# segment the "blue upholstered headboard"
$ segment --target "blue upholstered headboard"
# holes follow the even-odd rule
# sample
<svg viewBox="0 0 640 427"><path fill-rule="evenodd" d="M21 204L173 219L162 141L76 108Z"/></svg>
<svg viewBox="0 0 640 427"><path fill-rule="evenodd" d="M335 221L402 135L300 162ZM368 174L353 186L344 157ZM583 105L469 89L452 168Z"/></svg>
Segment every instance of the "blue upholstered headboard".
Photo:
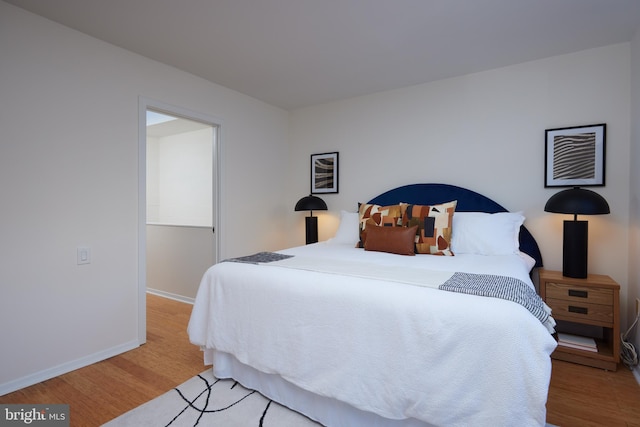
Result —
<svg viewBox="0 0 640 427"><path fill-rule="evenodd" d="M429 205L445 203L457 199L456 211L471 212L475 211L492 213L501 212L508 212L505 208L487 197L475 192L461 187L444 184L429 184L425 183L407 185L390 190L375 197L368 202L380 205L391 205L403 202L412 204ZM522 226L519 237L521 251L526 253L536 260L536 267L542 267L542 257L536 241L526 227Z"/></svg>

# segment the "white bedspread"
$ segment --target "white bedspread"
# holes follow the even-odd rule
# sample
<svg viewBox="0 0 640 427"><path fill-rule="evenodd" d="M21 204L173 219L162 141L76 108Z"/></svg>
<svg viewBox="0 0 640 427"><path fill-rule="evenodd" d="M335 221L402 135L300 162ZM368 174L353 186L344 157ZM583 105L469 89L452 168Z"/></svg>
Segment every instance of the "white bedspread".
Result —
<svg viewBox="0 0 640 427"><path fill-rule="evenodd" d="M360 409L391 419L413 418L441 426L495 425L544 425L546 400L551 370L550 355L557 345L546 328L521 305L504 300L461 294L386 280L371 280L366 278L280 267L276 265L256 265L228 262L215 265L204 275L194 306L188 330L192 343L232 354L241 362L268 374L277 374L299 387L320 395L340 400ZM346 261L369 262L375 265L396 265L400 268L510 275L531 284L526 265L517 255L489 257L473 255L449 257L422 255L412 257L365 251L345 246L321 243L282 251L290 254L316 257L337 263Z"/></svg>

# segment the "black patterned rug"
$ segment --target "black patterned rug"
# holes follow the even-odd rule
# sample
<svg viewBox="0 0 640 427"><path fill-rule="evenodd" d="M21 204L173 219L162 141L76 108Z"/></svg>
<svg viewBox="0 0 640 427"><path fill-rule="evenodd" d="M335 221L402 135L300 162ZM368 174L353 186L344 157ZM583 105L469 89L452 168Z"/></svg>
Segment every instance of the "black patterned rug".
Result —
<svg viewBox="0 0 640 427"><path fill-rule="evenodd" d="M126 413L104 425L110 427L173 426L177 427L196 426L289 427L320 427L321 425L277 403L266 398L257 392L245 388L233 380L223 380L214 378L210 369L159 397Z"/></svg>

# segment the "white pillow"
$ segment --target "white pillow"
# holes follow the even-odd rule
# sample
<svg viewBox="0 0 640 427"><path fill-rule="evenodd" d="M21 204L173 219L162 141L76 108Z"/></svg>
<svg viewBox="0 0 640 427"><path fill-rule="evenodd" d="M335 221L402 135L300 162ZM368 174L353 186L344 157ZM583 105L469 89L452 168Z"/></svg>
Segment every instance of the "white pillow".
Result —
<svg viewBox="0 0 640 427"><path fill-rule="evenodd" d="M525 263L529 272L535 267L536 261L535 259L526 253L522 252L517 253L520 257Z"/></svg>
<svg viewBox="0 0 640 427"><path fill-rule="evenodd" d="M525 219L521 212L503 212L491 214L480 212L455 212L453 217L451 250L455 255L464 253L486 255L503 255L519 253L519 230Z"/></svg>
<svg viewBox="0 0 640 427"><path fill-rule="evenodd" d="M359 242L359 214L356 212L348 212L343 210L340 214L340 223L335 235L333 238L328 240L329 243L336 244L348 244L354 246Z"/></svg>

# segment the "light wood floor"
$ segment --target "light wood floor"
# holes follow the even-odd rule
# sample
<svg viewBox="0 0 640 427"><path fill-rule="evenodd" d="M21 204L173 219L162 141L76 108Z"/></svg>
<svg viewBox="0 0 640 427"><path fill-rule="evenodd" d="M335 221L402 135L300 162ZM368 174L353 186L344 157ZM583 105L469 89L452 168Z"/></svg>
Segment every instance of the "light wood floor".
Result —
<svg viewBox="0 0 640 427"><path fill-rule="evenodd" d="M151 295L147 295L147 327L148 337L147 344L129 352L1 397L0 403L69 403L71 412L71 426L87 427L98 426L135 407L162 394L204 370L200 351L187 340L186 328L191 310L191 305ZM547 408L547 421L563 427L616 426L629 426L640 427L640 387L631 372L622 365L616 373L559 361L553 361L553 370Z"/></svg>

